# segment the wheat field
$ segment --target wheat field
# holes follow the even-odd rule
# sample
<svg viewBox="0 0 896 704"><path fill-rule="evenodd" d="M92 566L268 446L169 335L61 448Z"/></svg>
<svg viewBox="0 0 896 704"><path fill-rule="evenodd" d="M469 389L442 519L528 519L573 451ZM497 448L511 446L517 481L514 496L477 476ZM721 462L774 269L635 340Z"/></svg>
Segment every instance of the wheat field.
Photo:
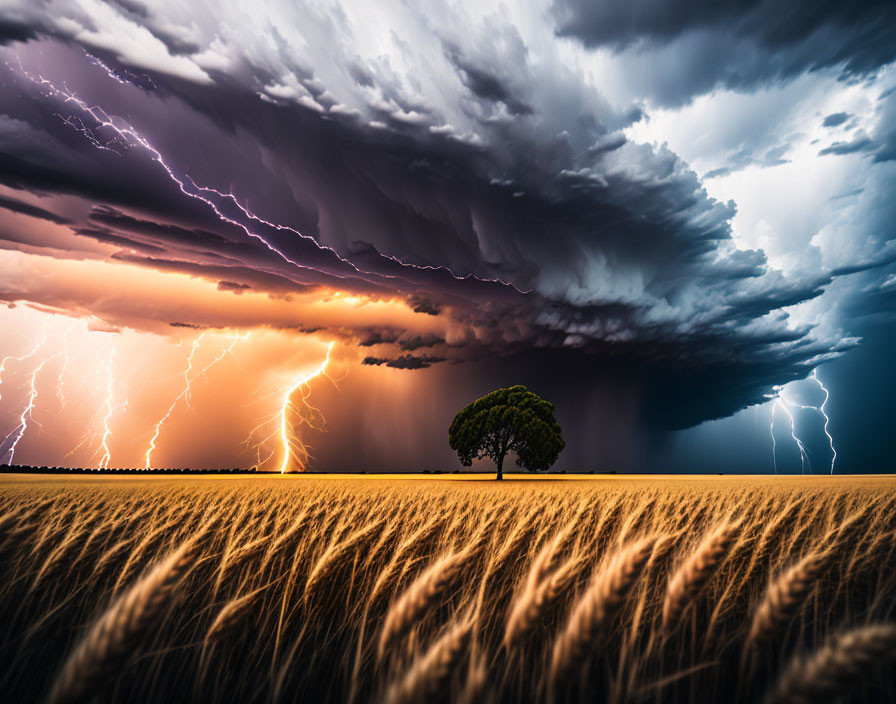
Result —
<svg viewBox="0 0 896 704"><path fill-rule="evenodd" d="M0 658L0 697L8 701L139 701L526 702L751 702L896 701L892 664L896 655L896 481L889 478L636 478L493 482L384 478L286 477L263 478L8 477L0 480Z"/></svg>

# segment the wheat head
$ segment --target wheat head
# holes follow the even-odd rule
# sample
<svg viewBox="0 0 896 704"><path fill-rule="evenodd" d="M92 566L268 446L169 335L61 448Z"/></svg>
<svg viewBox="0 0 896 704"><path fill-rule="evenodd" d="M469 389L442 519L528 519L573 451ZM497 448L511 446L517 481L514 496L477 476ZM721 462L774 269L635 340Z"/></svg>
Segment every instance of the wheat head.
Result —
<svg viewBox="0 0 896 704"><path fill-rule="evenodd" d="M198 540L195 538L183 544L119 597L94 623L68 657L53 684L48 702L55 704L85 701L95 697L99 688L127 661L150 635L151 628L169 603L179 583L193 564Z"/></svg>
<svg viewBox="0 0 896 704"><path fill-rule="evenodd" d="M590 650L596 647L605 635L612 619L620 611L651 556L657 539L649 536L620 549L605 567L596 573L589 586L573 609L564 629L557 638L554 644L551 662L550 677L552 681L573 669L581 663Z"/></svg>
<svg viewBox="0 0 896 704"><path fill-rule="evenodd" d="M896 659L896 626L889 624L873 624L848 631L832 638L823 646L807 657L798 655L790 662L766 700L767 704L819 704L840 699L855 685Z"/></svg>
<svg viewBox="0 0 896 704"><path fill-rule="evenodd" d="M442 692L458 665L467 648L473 626L472 620L468 618L453 626L432 645L423 655L416 659L404 675L389 687L384 700L388 704L416 704Z"/></svg>
<svg viewBox="0 0 896 704"><path fill-rule="evenodd" d="M709 533L671 577L667 588L662 611L662 624L665 629L673 627L679 620L686 607L697 597L724 559L737 534L738 525L734 523L726 523Z"/></svg>
<svg viewBox="0 0 896 704"><path fill-rule="evenodd" d="M382 658L390 645L399 639L439 602L445 592L458 576L470 557L470 553L464 550L446 555L438 560L418 576L398 599L390 607L386 615L378 644L378 656Z"/></svg>
<svg viewBox="0 0 896 704"><path fill-rule="evenodd" d="M794 617L807 598L812 588L825 567L828 553L821 551L816 551L809 554L781 575L770 584L754 615L747 639L748 647L769 641L774 635Z"/></svg>

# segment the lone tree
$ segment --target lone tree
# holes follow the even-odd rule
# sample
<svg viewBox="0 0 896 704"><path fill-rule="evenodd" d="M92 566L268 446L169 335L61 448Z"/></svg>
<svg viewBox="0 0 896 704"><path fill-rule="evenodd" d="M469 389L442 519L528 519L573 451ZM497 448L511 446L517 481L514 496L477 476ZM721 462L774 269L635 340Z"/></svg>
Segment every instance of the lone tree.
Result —
<svg viewBox="0 0 896 704"><path fill-rule="evenodd" d="M509 451L518 454L517 464L531 470L546 470L553 464L564 447L561 428L554 418L553 405L521 385L499 389L471 403L458 413L449 428L449 445L456 451L463 466L470 466L473 459L490 458L497 466L497 480L503 479L503 461Z"/></svg>

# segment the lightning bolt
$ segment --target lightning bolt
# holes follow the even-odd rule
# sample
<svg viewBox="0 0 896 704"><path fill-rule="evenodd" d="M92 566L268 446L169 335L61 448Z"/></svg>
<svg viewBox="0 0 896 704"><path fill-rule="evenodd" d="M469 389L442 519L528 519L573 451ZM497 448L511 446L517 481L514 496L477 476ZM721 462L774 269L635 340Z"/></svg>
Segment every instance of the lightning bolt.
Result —
<svg viewBox="0 0 896 704"><path fill-rule="evenodd" d="M91 462L97 459L97 467L107 468L110 458L111 421L114 414L121 409L126 409L128 405L128 382L131 376L136 370L136 364L131 370L125 379L117 382L114 373L114 361L116 354L115 344L111 342L102 349L109 348L106 363L97 365L95 377L91 388L104 390L103 399L88 425L87 430L80 441L64 457L69 458L82 447L94 441L99 445L91 457ZM120 403L115 404L116 386L123 399ZM102 357L104 352L99 352L96 357Z"/></svg>
<svg viewBox="0 0 896 704"><path fill-rule="evenodd" d="M110 457L109 440L111 436L111 429L110 424L114 409L113 403L114 397L114 383L113 366L115 355L115 348L112 347L107 364L106 393L104 404L105 411L103 417L102 423L103 427L103 433L101 441L101 450L103 453L99 465L99 469L106 469L109 465Z"/></svg>
<svg viewBox="0 0 896 704"><path fill-rule="evenodd" d="M19 356L7 356L0 361L0 386L3 382L2 377L8 363L15 361L16 362L24 361L31 358L33 356L40 350L47 340L46 327L44 329L41 339L27 352ZM2 399L2 395L0 395L0 399Z"/></svg>
<svg viewBox="0 0 896 704"><path fill-rule="evenodd" d="M824 419L824 424L823 429L828 441L832 452L831 467L831 474L833 474L837 455L833 438L829 430L829 425L830 419L825 409L830 397L829 392L817 376L817 369L814 369L808 378L815 382L820 389L825 395L824 399L820 405L807 405L791 402L791 404L802 409L812 410L820 414Z"/></svg>
<svg viewBox="0 0 896 704"><path fill-rule="evenodd" d="M119 71L112 68L97 57L85 50L84 53L90 63L104 71L108 77L120 84L125 85L133 85L144 89L149 88L156 91L157 87L150 77L144 73L138 75L128 70ZM140 85L140 81L146 82L146 86Z"/></svg>
<svg viewBox="0 0 896 704"><path fill-rule="evenodd" d="M334 344L332 340L328 345L325 357L321 365L305 376L297 380L286 392L284 396L280 414L280 437L282 445L283 455L280 472L284 473L289 469L292 456L292 446L297 445L296 450L299 455L298 459L300 468L305 469L310 455L305 445L298 438L293 427L289 421L289 412L293 404L292 400L297 391L302 391L302 402L311 416L307 418L300 415L301 420L312 428L318 428L313 421L315 415L322 417L320 411L309 404L310 389L309 382L314 378L325 373Z"/></svg>
<svg viewBox="0 0 896 704"><path fill-rule="evenodd" d="M151 456L156 447L156 442L160 434L162 426L168 419L180 400L186 396L189 397L191 382L190 374L195 356L201 342L206 332L202 332L192 343L186 366L183 373L184 381L184 388L180 393L171 403L166 412L159 421L155 424L153 434L145 455L145 467L147 470L151 469Z"/></svg>
<svg viewBox="0 0 896 704"><path fill-rule="evenodd" d="M18 444L24 435L28 427L28 421L33 419L33 411L35 407L38 393L36 384L37 376L43 368L53 357L48 357L41 362L32 372L30 376L30 391L28 401L19 418L19 423L4 439L0 446L0 450L6 444L4 464L10 465L13 463L15 451Z"/></svg>
<svg viewBox="0 0 896 704"><path fill-rule="evenodd" d="M829 392L821 381L817 376L817 370L813 369L811 377L818 385L825 395L824 400L817 409L824 418L824 432L828 439L832 451L831 468L831 474L833 474L837 456L837 452L834 444L834 440L828 428L830 420L825 408L830 396Z"/></svg>
<svg viewBox="0 0 896 704"><path fill-rule="evenodd" d="M191 348L183 374L184 386L181 392L173 399L166 412L154 427L153 434L145 455L145 466L147 470L151 469L151 456L156 448L156 443L163 427L181 400L184 400L189 409L193 382L206 373L229 354L240 339L246 339L248 334L242 338L236 333L229 346L225 346L215 358L193 376L191 375L196 354L205 335L204 330L192 343Z"/></svg>
<svg viewBox="0 0 896 704"><path fill-rule="evenodd" d="M198 185L189 177L178 177L159 151L141 134L130 125L118 126L101 107L89 105L65 87L61 89L39 74L34 75L26 71L19 60L19 70L28 80L44 89L47 94L77 108L83 116L88 117L96 123L95 127L88 128L80 117L62 118L63 122L79 132L96 148L120 154L119 148L127 148L134 145L141 147L162 167L169 178L187 197L203 202L221 222L237 227L249 237L258 241L266 248L284 261L301 269L323 271L312 266L301 264L241 222L225 214L221 206L212 199L209 194L232 202L244 216L253 221L279 231L288 231L311 243L318 249L329 253L357 274L380 278L395 279L400 277L388 274L362 270L334 249L320 243L313 237L291 227L270 222L258 216L239 203L233 194L226 194L213 188ZM457 275L447 267L409 264L395 257L381 255L406 268L420 270L443 270L459 282L470 279L504 285L524 294L529 293L503 280L481 278L471 274L463 277ZM96 132L102 128L113 133L113 138L105 142L96 137ZM327 274L343 279L347 277L328 270ZM7 62L7 67L12 71L14 67ZM187 188L188 180L193 190Z"/></svg>
<svg viewBox="0 0 896 704"><path fill-rule="evenodd" d="M343 258L333 249L325 245L319 244L316 239L289 226L276 223L267 220L250 211L246 206L242 205L232 192L226 193L217 189L197 184L191 177L187 176L192 186L200 191L213 194L221 198L231 201L247 218L278 231L288 231L304 239L312 241L318 248L329 251L344 263L350 265L357 273L379 276L386 278L397 278L390 275L367 271L360 269L347 259ZM446 266L420 265L407 262L395 256L380 252L379 255L405 268L428 271L444 271L458 281L473 279L477 281L500 284L514 289L521 294L531 293L531 290L523 290L511 283L495 278L484 278L473 275L459 276Z"/></svg>
<svg viewBox="0 0 896 704"><path fill-rule="evenodd" d="M789 403L783 396L784 387L776 387L777 394L774 404L773 409L778 406L782 409L789 419L790 431L791 436L799 450L801 462L801 473L805 473L805 470L808 465L811 474L811 465L806 447L796 434L795 429L795 421ZM777 473L776 461L775 468Z"/></svg>
<svg viewBox="0 0 896 704"><path fill-rule="evenodd" d="M784 386L775 387L775 393L771 417L770 432L772 443L773 462L777 474L777 467L775 454L776 450L774 431L775 415L776 409L780 406L789 418L791 435L800 451L802 468L808 465L811 472L811 466L806 448L795 433L795 423L793 415L790 409L791 406L817 412L824 418L824 432L827 438L832 452L831 467L831 474L833 474L837 455L833 437L829 430L830 419L825 409L830 397L829 392L817 375L817 369L813 369L808 378L815 382L825 395L824 399L820 405L808 405L786 400L784 396Z"/></svg>
<svg viewBox="0 0 896 704"><path fill-rule="evenodd" d="M770 433L772 448L773 463L775 474L777 474L776 449L776 441L774 433L774 429L776 410L779 402L776 397L772 404L770 426Z"/></svg>

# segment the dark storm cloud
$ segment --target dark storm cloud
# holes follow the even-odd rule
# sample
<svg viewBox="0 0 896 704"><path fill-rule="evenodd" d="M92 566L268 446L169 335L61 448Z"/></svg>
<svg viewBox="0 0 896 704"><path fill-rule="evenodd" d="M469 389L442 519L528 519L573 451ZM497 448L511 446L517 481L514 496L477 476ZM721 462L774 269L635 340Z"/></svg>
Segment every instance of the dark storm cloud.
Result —
<svg viewBox="0 0 896 704"><path fill-rule="evenodd" d="M126 245L130 249L150 252L148 256L119 251L112 254L110 258L116 261L139 265L162 271L197 276L213 281L220 281L222 276L238 280L230 282L250 287L266 293L272 297L288 298L290 294L307 292L315 289L316 285L304 285L285 277L259 270L239 263L217 264L198 263L182 259L170 259L158 255L147 246L142 246ZM107 234L103 236L111 242L115 243Z"/></svg>
<svg viewBox="0 0 896 704"><path fill-rule="evenodd" d="M105 228L89 227L77 227L73 229L73 233L78 236L87 237L100 242L109 244L155 256L167 253L164 248L117 234L110 230Z"/></svg>
<svg viewBox="0 0 896 704"><path fill-rule="evenodd" d="M402 351L412 351L426 347L431 347L442 344L446 342L445 338L434 334L427 335L416 335L399 341L399 346Z"/></svg>
<svg viewBox="0 0 896 704"><path fill-rule="evenodd" d="M851 116L851 114L843 112L828 114L824 119L822 123L824 127L835 127L840 125L847 121Z"/></svg>
<svg viewBox="0 0 896 704"><path fill-rule="evenodd" d="M42 208L14 199L0 196L0 208L13 212L18 213L45 220L58 224L68 224L70 221L66 218Z"/></svg>
<svg viewBox="0 0 896 704"><path fill-rule="evenodd" d="M440 314L441 310L441 306L436 302L424 296L416 294L410 297L409 302L414 312L436 316Z"/></svg>
<svg viewBox="0 0 896 704"><path fill-rule="evenodd" d="M222 280L217 283L218 290L231 292L238 295L243 293L244 291L252 289L252 286L244 283L240 283L231 281Z"/></svg>
<svg viewBox="0 0 896 704"><path fill-rule="evenodd" d="M446 361L446 358L432 355L413 355L407 354L387 362L385 366L400 369L405 369L409 370L426 368L438 363Z"/></svg>
<svg viewBox="0 0 896 704"><path fill-rule="evenodd" d="M829 146L819 151L819 155L842 155L872 151L875 147L875 143L868 137L862 136L848 142L835 142Z"/></svg>
<svg viewBox="0 0 896 704"><path fill-rule="evenodd" d="M407 95L383 66L347 68L351 84L378 93L368 112L322 109L342 105L312 67L297 67L275 96L259 99L259 86L272 85L276 71L244 62L230 74L199 83L148 68L157 92L113 81L81 52L52 43L40 45L43 72L146 133L194 194L198 192L185 177L235 195L239 202L204 192L226 216L248 226L293 261L289 263L236 226L219 221L205 204L185 196L143 148L113 144L114 152L98 151L85 133L62 120L75 110L12 71L0 94L10 125L0 145L0 182L19 190L73 195L94 206L76 232L123 248L114 259L199 276L224 284L282 295L316 286L407 300L415 312L443 316L457 331L439 355L369 356L362 363L417 370L443 361L516 359L536 381L547 376L532 349L583 372L605 360L624 360L631 387L650 385L650 419L661 426L692 424L762 401L772 387L806 373L832 346L813 337L812 326L791 327L782 308L813 299L832 281L828 274L785 276L770 267L761 251L736 251L730 239L735 205L710 198L696 174L672 151L628 141L620 130L641 116L640 110L589 103L568 82L551 83L552 95L537 102L525 47L518 35L508 29L502 37L506 54L481 56L474 47L443 43L464 93L455 126L440 114L436 101ZM404 351L446 343L443 337L367 329L359 334L359 345L397 344ZM743 153L732 169L751 163L783 163L785 151L777 147ZM313 238L250 220L240 205ZM160 38L173 53L188 49ZM681 389L690 389L682 411Z"/></svg>
<svg viewBox="0 0 896 704"><path fill-rule="evenodd" d="M65 108L64 101L56 100L59 113L37 87L13 72L1 88L11 129L0 132L0 182L15 189L75 195L96 202L112 204L116 207L99 206L91 215L91 221L114 227L117 236L131 238L192 258L225 257L267 269L276 268L299 284L347 285L361 293L396 289L409 291L441 283L461 294L476 287L461 285L445 270L410 270L374 251L361 262L372 267L370 273L360 272L329 249L319 247L312 239L304 239L257 222L247 222L251 229L303 267L296 268L236 226L219 221L203 202L186 197L143 148L112 143L113 150L99 150L79 131L63 120L74 115L79 128L90 129L95 126L83 112ZM92 71L88 58L56 48L73 61L67 68L73 83L78 73ZM217 207L231 219L247 221L234 203L219 199ZM201 130L202 116L181 106L182 128L192 123L196 130ZM241 98L259 109L261 115L277 115L277 108L259 102L255 96L245 95ZM99 128L94 139L106 144L114 134L107 128ZM333 129L313 113L303 116L324 131ZM227 174L233 167L224 160L215 166ZM153 216L137 217L121 212L126 208ZM233 122L228 118L224 133L209 133L224 139ZM278 115L275 121L285 127L290 118ZM229 102L235 97L226 90L220 96ZM484 291L495 287L490 284L483 284ZM215 101L215 92L204 97ZM402 278L403 273L411 273L408 281ZM262 179L270 179L270 173L262 173ZM138 92L131 99L141 99Z"/></svg>
<svg viewBox="0 0 896 704"><path fill-rule="evenodd" d="M393 359L369 356L362 360L362 365L375 366L385 366L391 368L407 370L416 370L428 368L434 364L446 361L444 357L425 355L416 355L406 354Z"/></svg>
<svg viewBox="0 0 896 704"><path fill-rule="evenodd" d="M896 89L880 96L879 100L883 105L876 132L874 136L877 146L874 161L880 163L896 160Z"/></svg>
<svg viewBox="0 0 896 704"><path fill-rule="evenodd" d="M21 42L35 38L36 32L31 28L26 25L15 22L0 17L0 44L5 44L11 42Z"/></svg>
<svg viewBox="0 0 896 704"><path fill-rule="evenodd" d="M464 56L460 48L450 43L446 43L445 50L450 59L460 74L464 83L477 97L490 102L502 102L513 115L529 115L533 113L533 108L514 95L514 91L501 78L489 71L486 67L478 65Z"/></svg>
<svg viewBox="0 0 896 704"><path fill-rule="evenodd" d="M872 133L868 134L861 130L856 131L849 140L840 140L835 142L819 151L819 155L845 155L859 153L868 153L873 154L873 162L882 163L896 159L896 92L890 91L880 96L878 100L879 114L876 127ZM825 120L826 127L830 118L846 114L841 113L833 115L829 115ZM842 120L836 121L830 124L838 125L847 120L848 115Z"/></svg>
<svg viewBox="0 0 896 704"><path fill-rule="evenodd" d="M392 276L428 291L411 299L415 310L438 314L443 301L496 299L511 293L503 286L454 276L445 269L409 269L380 255L380 249L428 268L446 263L466 278L471 272L485 278L508 276L521 287L540 286L542 303L514 294L502 314L480 306L452 311L459 321L485 330L480 346L469 348L476 355L515 353L533 345L573 345L592 352L618 346L618 352L656 361L704 351L669 343L682 337L678 328L691 312L668 309L666 321L651 320L656 304L668 296L692 297L680 284L697 276L714 282L720 302L735 292L739 283L757 276L757 263L744 268L716 255L717 245L729 238L732 207L708 200L695 176L669 152L655 153L614 136L579 158L562 140L534 146L530 154L493 154L448 140L366 132L345 123L323 122L312 112L291 111L289 123L300 117L312 133L305 139L286 126L280 110L244 95L240 111L233 110L237 96L231 90L193 89L182 97L213 116L252 124L256 138L291 155L297 165L315 159L322 147L328 165L351 164L351 170L338 169L327 179L340 187L319 189L315 209L331 223L347 216L357 217L357 227L343 222L345 252L362 269ZM133 148L124 155L133 165L132 186L141 196L128 198L78 175L67 179L80 195L152 213L153 217L134 217L117 208L95 207L89 219L109 229L93 233L108 241L164 247L170 255L145 258L119 253L115 258L166 270L196 273L264 288L252 266L271 267L271 257L204 213L183 212L181 219L196 224L190 228L167 221L173 213L155 203L133 178L144 170ZM739 293L710 316L704 311L704 325L712 330L721 326L724 334L707 333L722 349L735 329L730 320L749 322L751 315L763 315L777 303L799 300L799 291L775 287L751 297ZM600 261L611 257L619 269L606 271L623 285L627 277L651 269L650 285L620 302L613 286L596 295L588 282L592 270L575 263L583 255ZM421 369L443 360L442 356L408 354L394 358L370 358L365 362L403 369ZM628 148L627 160L639 164L645 172L635 180L623 172L607 173L603 160ZM406 351L441 341L411 338L401 345ZM35 179L31 186L66 192L51 179ZM361 245L350 234L361 230L375 242ZM178 193L163 182L157 188L171 200ZM484 253L483 248L504 253L498 262ZM567 166L557 179L545 167ZM249 176L253 164L244 161L240 168ZM637 344L622 343L627 337L642 341ZM104 155L112 164L123 157ZM145 184L159 180L150 172ZM84 155L95 159L88 144ZM252 278L234 277L237 270ZM528 195L515 198L518 188Z"/></svg>
<svg viewBox="0 0 896 704"><path fill-rule="evenodd" d="M896 44L891 39L896 20L896 6L887 0L867 0L855 2L796 0L784 6L772 0L746 0L724 3L709 0L637 0L625 3L591 2L587 0L554 0L553 9L559 35L577 39L589 47L602 47L646 58L655 50L657 62L677 62L679 75L674 82L654 86L656 99L668 104L680 104L719 85L737 89L752 89L764 81L793 78L804 72L839 66L844 77L863 76L896 59Z"/></svg>
<svg viewBox="0 0 896 704"><path fill-rule="evenodd" d="M383 329L381 330L372 330L362 334L359 340L358 345L362 347L370 347L376 345L395 343L399 338L401 334L398 330Z"/></svg>
<svg viewBox="0 0 896 704"><path fill-rule="evenodd" d="M89 218L92 222L99 223L121 231L125 231L135 235L145 235L159 242L185 245L193 247L204 247L215 248L228 244L227 238L196 228L188 229L169 224L136 218L125 214L113 208L102 206L98 206L92 209Z"/></svg>
<svg viewBox="0 0 896 704"><path fill-rule="evenodd" d="M888 0L861 0L849 3L827 0L820 2L797 0L789 3L786 14L779 4L765 0L741 0L721 4L710 0L675 0L668 2L641 0L623 5L611 3L591 3L584 0L571 0L554 4L554 9L558 16L560 33L575 36L592 45L608 45L620 50L641 40L667 42L694 29L711 28L732 28L736 34L755 38L758 43L769 48L779 48L797 43L819 29L830 26L852 35L846 46L839 48L843 53L854 55L854 65L872 68L891 61L896 55L896 49L886 39L896 12Z"/></svg>
<svg viewBox="0 0 896 704"><path fill-rule="evenodd" d="M110 0L110 3L123 9L132 16L142 19L147 18L149 14L145 5L137 0Z"/></svg>

